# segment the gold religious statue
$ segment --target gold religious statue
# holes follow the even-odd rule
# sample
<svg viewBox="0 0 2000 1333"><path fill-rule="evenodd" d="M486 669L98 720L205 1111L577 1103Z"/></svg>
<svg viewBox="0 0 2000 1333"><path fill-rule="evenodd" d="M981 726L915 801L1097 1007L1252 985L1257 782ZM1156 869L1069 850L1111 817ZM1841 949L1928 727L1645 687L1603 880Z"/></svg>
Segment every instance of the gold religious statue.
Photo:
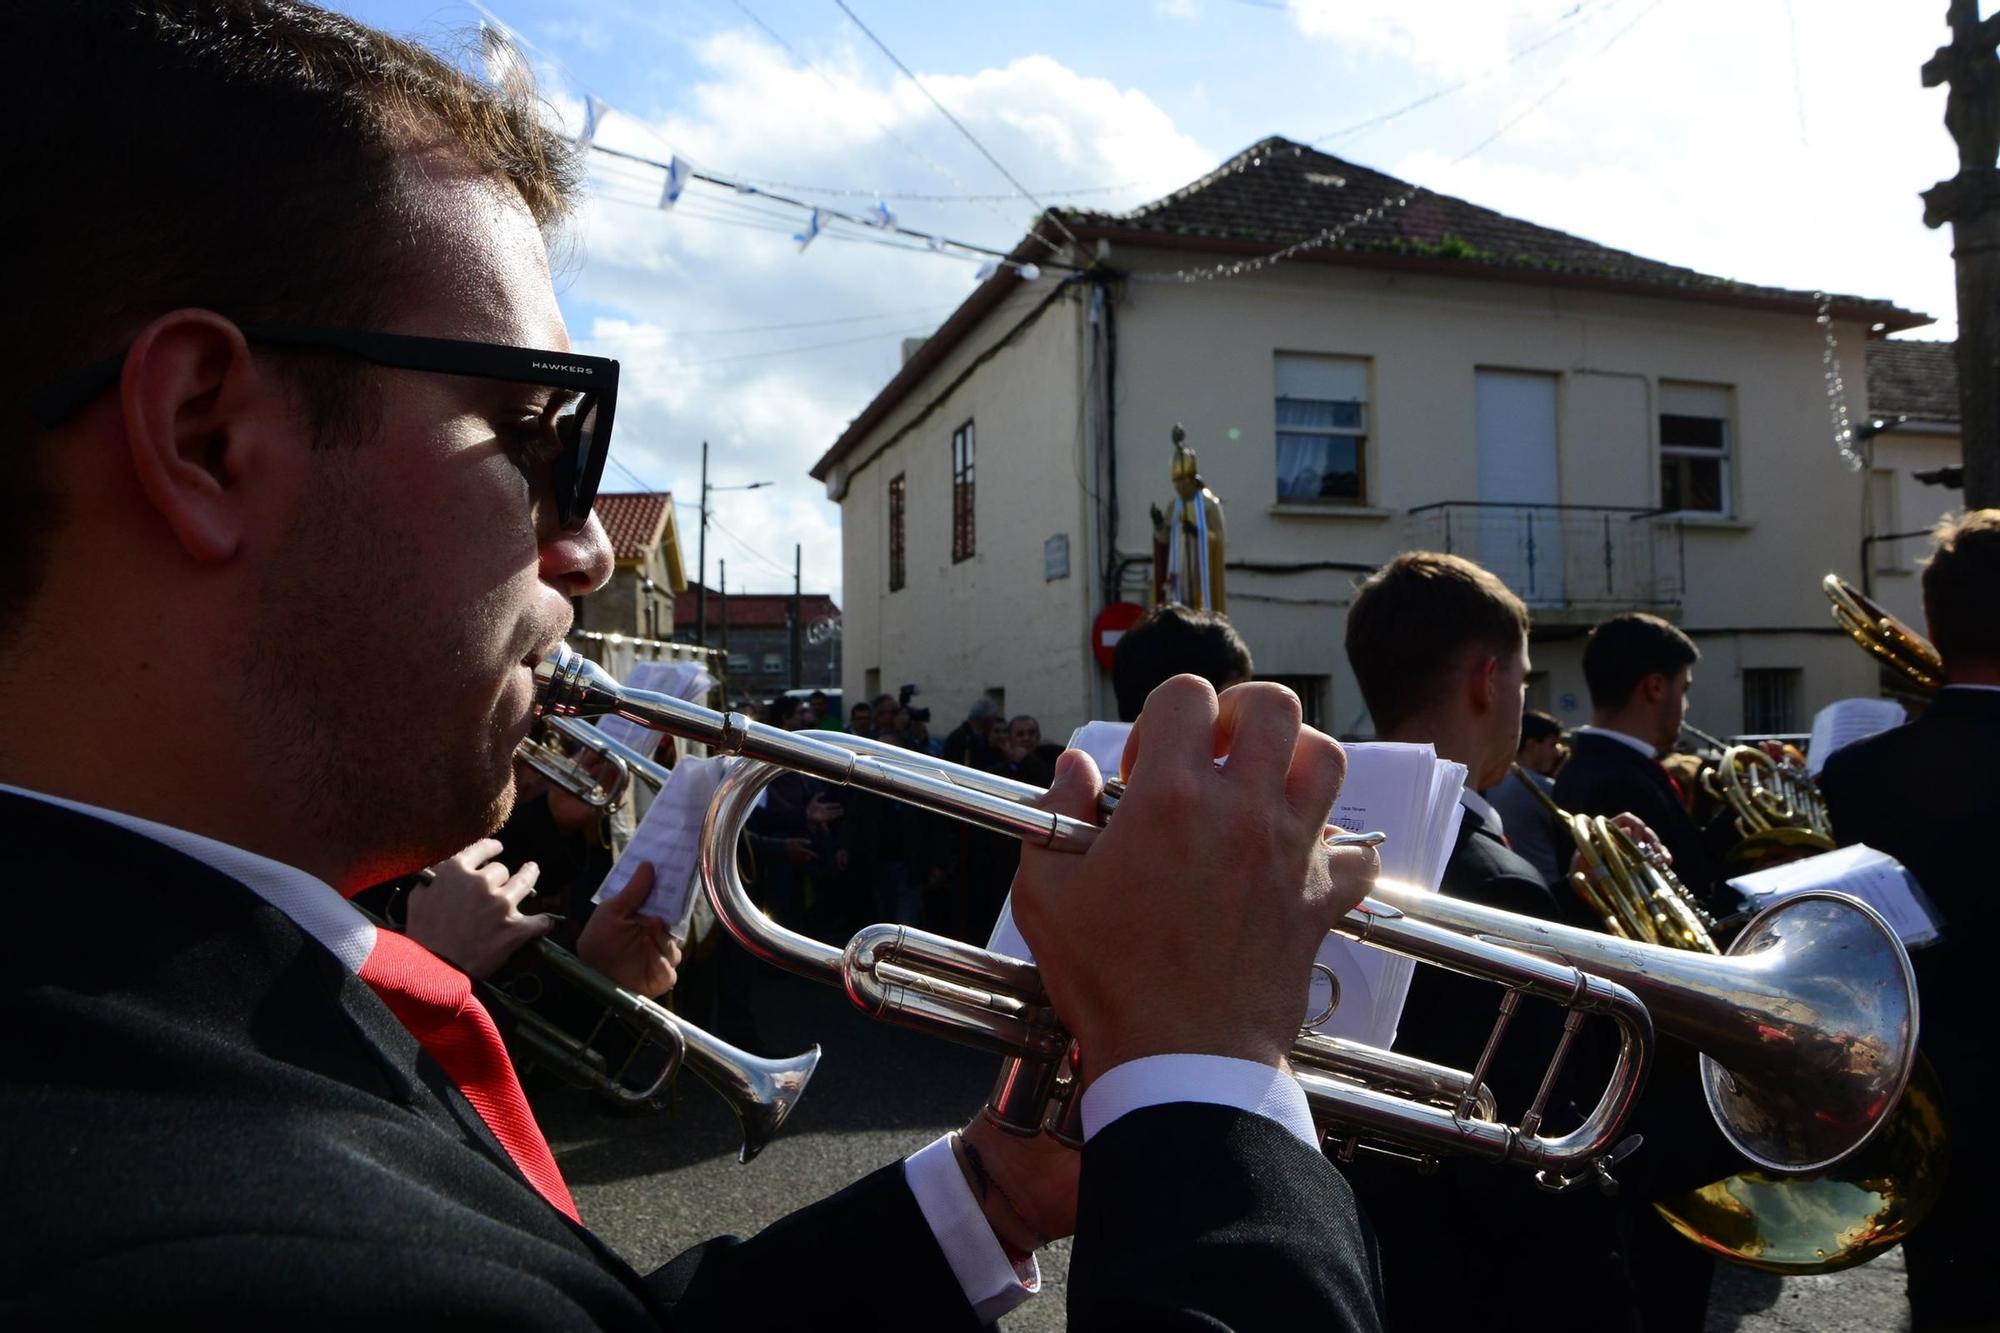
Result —
<svg viewBox="0 0 2000 1333"><path fill-rule="evenodd" d="M1199 476L1195 452L1185 446L1186 432L1178 423L1172 430L1173 451L1172 482L1176 496L1164 513L1157 504L1151 507L1153 526L1153 605L1179 603L1194 609L1225 613L1225 526L1221 502Z"/></svg>

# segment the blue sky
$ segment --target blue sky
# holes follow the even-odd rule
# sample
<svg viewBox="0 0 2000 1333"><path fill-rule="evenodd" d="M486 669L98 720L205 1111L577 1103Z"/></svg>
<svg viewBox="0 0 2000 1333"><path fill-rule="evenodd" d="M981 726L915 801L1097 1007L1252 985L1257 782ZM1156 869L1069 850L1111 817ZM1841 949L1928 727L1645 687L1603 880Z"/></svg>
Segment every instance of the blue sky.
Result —
<svg viewBox="0 0 2000 1333"><path fill-rule="evenodd" d="M1444 192L1659 259L1747 280L1889 298L1941 320L1916 336L1951 336L1954 299L1948 237L1923 228L1918 192L1956 170L1940 92L1921 89L1918 68L1945 36L1943 0L1094 0L970 4L848 0L849 6L1016 178L1045 201L1125 209L1186 183L1266 134L1279 133ZM690 560L701 440L712 443L711 480L777 484L715 497L708 559L727 558L732 590L788 587L793 542L803 544L808 589L839 593L838 513L805 471L897 367L901 338L929 332L974 285L976 261L888 249L854 229L832 229L802 252L791 238L804 214L696 184L668 214L655 209L662 173L597 157L590 200L563 242L558 283L576 345L626 362L611 488L670 487L680 501ZM480 0L519 37L555 114L576 128L586 93L608 104L596 141L660 160L676 154L717 175L812 186L812 200L865 213L878 192L904 224L1004 249L1035 213L1029 200L924 200L917 195L1007 195L1012 187L831 0ZM483 12L467 0L333 0L340 9L397 33L446 42L477 28ZM1434 92L1440 97L1389 122L1369 121Z"/></svg>

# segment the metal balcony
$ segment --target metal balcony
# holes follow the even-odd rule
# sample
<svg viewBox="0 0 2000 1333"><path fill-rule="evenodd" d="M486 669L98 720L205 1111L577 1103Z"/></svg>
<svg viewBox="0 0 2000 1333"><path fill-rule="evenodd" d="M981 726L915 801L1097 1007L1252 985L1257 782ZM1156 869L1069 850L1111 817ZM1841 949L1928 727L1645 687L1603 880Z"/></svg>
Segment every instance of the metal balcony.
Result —
<svg viewBox="0 0 2000 1333"><path fill-rule="evenodd" d="M1643 610L1667 616L1678 615L1684 588L1682 525L1676 514L1645 508L1449 501L1419 506L1405 515L1406 546L1463 555L1496 574L1537 613L1538 621L1591 622L1621 610Z"/></svg>

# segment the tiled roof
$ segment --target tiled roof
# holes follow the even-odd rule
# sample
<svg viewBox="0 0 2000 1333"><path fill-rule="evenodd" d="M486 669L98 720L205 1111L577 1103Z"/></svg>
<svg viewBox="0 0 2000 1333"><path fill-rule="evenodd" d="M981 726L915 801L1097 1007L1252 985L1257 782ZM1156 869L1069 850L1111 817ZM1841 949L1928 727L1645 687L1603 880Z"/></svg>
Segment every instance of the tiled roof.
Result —
<svg viewBox="0 0 2000 1333"><path fill-rule="evenodd" d="M1530 280L1567 278L1731 303L1815 305L1814 292L1751 284L1645 258L1426 189L1274 135L1255 145L1213 174L1127 214L1065 211L1062 218L1081 235L1111 233L1143 245L1149 236L1176 247L1232 249L1259 255L1315 236L1373 206L1417 189L1409 204L1348 228L1338 240L1301 252L1305 256L1400 267L1411 260L1426 268L1482 269ZM1836 295L1841 312L1899 329L1931 322L1886 300ZM1256 164L1235 169L1246 158Z"/></svg>
<svg viewBox="0 0 2000 1333"><path fill-rule="evenodd" d="M1117 245L1186 251L1188 267L1257 258L1346 222L1358 213L1413 189L1410 183L1273 135L1182 189L1124 215L1063 209L1042 217L1009 257L1052 267L1057 225L1086 245L1101 238ZM1419 271L1676 298L1814 315L1819 293L1746 283L1638 256L1419 187L1408 206L1348 228L1337 242L1299 250L1297 260ZM914 353L811 468L811 476L824 481L1005 298L1025 287L1012 269L1003 265ZM1928 324L1931 318L1881 299L1832 296L1832 312L1895 332Z"/></svg>
<svg viewBox="0 0 2000 1333"><path fill-rule="evenodd" d="M731 593L727 599L727 620L735 628L759 628L782 627L786 626L791 602L790 594L751 594ZM805 626L822 617L837 617L840 610L827 594L813 593L801 596L801 613ZM675 596L674 621L676 630L693 628L697 621L696 590L688 589ZM723 617L722 600L716 590L709 589L707 605L707 625L709 637L714 641Z"/></svg>
<svg viewBox="0 0 2000 1333"><path fill-rule="evenodd" d="M1903 414L1915 420L1957 423L1961 416L1954 342L1917 340L1877 340L1866 346L1866 375L1870 413L1880 416Z"/></svg>
<svg viewBox="0 0 2000 1333"><path fill-rule="evenodd" d="M615 559L620 562L641 560L664 536L672 503L671 493L600 493L595 500L595 511L610 537Z"/></svg>

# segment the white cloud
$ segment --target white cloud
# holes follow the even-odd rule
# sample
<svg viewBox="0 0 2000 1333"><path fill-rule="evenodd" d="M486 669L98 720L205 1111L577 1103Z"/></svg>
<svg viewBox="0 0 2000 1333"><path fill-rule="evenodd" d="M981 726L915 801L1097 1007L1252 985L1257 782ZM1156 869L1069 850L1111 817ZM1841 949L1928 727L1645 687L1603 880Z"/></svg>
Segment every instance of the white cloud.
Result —
<svg viewBox="0 0 2000 1333"><path fill-rule="evenodd" d="M770 201L696 183L670 213L655 208L662 173L594 155L592 197L570 233L561 285L579 347L623 362L616 459L650 486L666 486L691 506L699 490L700 442L709 441L712 483L776 482L755 492L717 494L709 553L729 560L731 584L758 592L788 585L793 543L803 544L808 589L841 592L838 511L806 471L898 367L902 337L929 333L972 288L974 262L887 249L852 228L834 228L801 253L791 237L805 215ZM617 109L600 124L598 143L662 161L675 152L701 169L738 178L883 190L903 224L1005 249L1024 235L1036 211L1026 199L980 206L899 200L891 186L916 194L1003 193L1009 188L907 80L865 73L851 50L813 59L819 74L752 36L724 32L692 48L703 74L673 112L650 126ZM925 83L1029 189L1130 181L1122 194L1090 196L1093 206L1124 208L1204 172L1215 160L1142 93L1077 73L1048 56L1029 55L971 74L922 74ZM580 124L581 99L546 73L560 116ZM695 509L681 510L690 577L694 576ZM823 201L862 214L874 201L859 197ZM606 489L633 485L615 466Z"/></svg>

